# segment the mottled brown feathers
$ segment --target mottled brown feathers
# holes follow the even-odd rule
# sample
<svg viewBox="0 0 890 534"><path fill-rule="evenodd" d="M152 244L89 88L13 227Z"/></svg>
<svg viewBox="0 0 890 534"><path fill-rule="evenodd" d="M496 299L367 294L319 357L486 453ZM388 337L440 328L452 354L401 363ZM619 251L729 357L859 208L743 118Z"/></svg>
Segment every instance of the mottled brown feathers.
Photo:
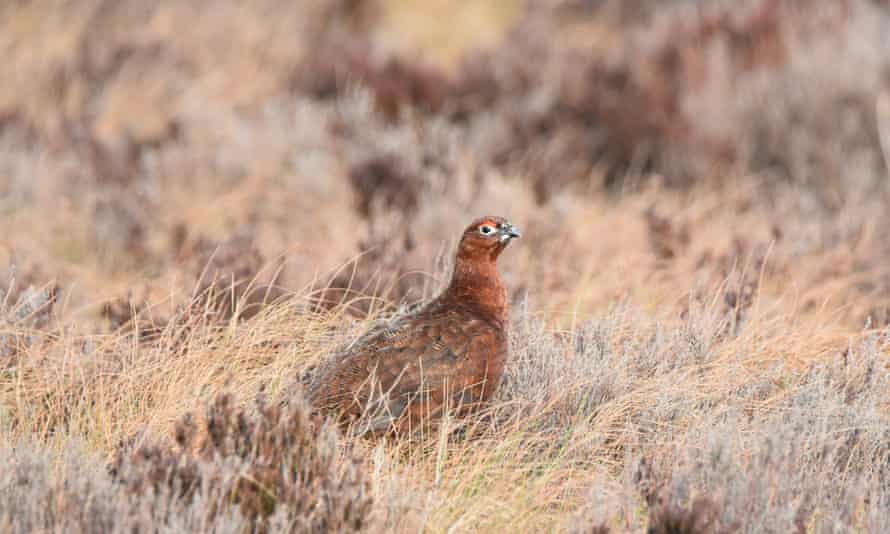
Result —
<svg viewBox="0 0 890 534"><path fill-rule="evenodd" d="M403 433L441 416L446 407L464 413L474 410L491 397L501 377L508 354L507 324L508 308L505 289L495 261L512 239L520 236L517 229L501 217L490 216L477 219L464 232L459 243L451 281L444 292L415 312L393 319L359 338L320 370L310 388L309 397L317 408L336 417L344 423L361 419L363 426L359 431L377 433L394 430Z"/></svg>

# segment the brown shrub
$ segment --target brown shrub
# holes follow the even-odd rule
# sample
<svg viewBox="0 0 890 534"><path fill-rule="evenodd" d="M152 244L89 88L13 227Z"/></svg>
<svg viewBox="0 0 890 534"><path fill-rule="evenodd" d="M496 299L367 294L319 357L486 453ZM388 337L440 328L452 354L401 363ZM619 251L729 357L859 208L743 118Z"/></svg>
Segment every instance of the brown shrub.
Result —
<svg viewBox="0 0 890 534"><path fill-rule="evenodd" d="M643 214L647 226L650 245L654 253L659 260L671 260L684 248L689 244L690 238L688 225L682 224L676 224L670 218L659 215L656 211L654 206L650 206Z"/></svg>
<svg viewBox="0 0 890 534"><path fill-rule="evenodd" d="M197 245L197 251L193 259L193 270L197 273L194 297L191 304L193 312L201 314L209 314L219 321L224 322L234 318L245 320L255 316L267 305L283 298L286 294L285 289L277 285L280 275L280 268L268 273L269 264L249 235L238 235L228 240L217 243L203 242Z"/></svg>
<svg viewBox="0 0 890 534"><path fill-rule="evenodd" d="M133 190L109 190L106 195L98 199L92 212L91 223L89 227L90 249L96 252L109 271L129 266L145 260L148 254L147 235L150 218L145 207L144 201Z"/></svg>
<svg viewBox="0 0 890 534"><path fill-rule="evenodd" d="M405 163L398 156L391 154L373 156L354 165L350 169L348 175L355 194L357 209L364 218L369 219L372 215L372 208L380 207L386 210L395 210L408 216L417 209L419 192L417 178L409 174Z"/></svg>
<svg viewBox="0 0 890 534"><path fill-rule="evenodd" d="M715 534L719 532L732 532L736 529L718 529L715 524L717 515L715 510L716 506L711 500L702 497L697 499L687 508L682 508L670 505L660 505L650 512L649 525L647 529L647 534Z"/></svg>
<svg viewBox="0 0 890 534"><path fill-rule="evenodd" d="M157 340L168 326L169 320L157 316L153 311L150 304L143 298L138 301L131 292L125 297L118 297L102 304L100 314L107 323L109 331L123 333L136 332L138 339L142 342Z"/></svg>
<svg viewBox="0 0 890 534"><path fill-rule="evenodd" d="M68 443L59 458L53 458L45 448L2 442L0 450L0 527L6 532L60 531L93 532L150 532L160 530L263 532L373 532L380 528L371 517L372 501L362 468L354 454L340 454L334 429L311 423L303 406L296 398L286 407L274 406L258 399L255 410L236 408L230 396L221 395L208 407L206 416L199 425L186 416L176 427L175 436L178 445L151 445L120 453L107 470L99 457L86 451L76 439Z"/></svg>
<svg viewBox="0 0 890 534"><path fill-rule="evenodd" d="M46 282L46 277L38 265L26 264L22 272L18 271L15 265L10 265L0 283L0 359L0 367L14 361L13 357L31 346L39 343L47 337L49 328L54 317L54 308L59 298L60 286L55 282Z"/></svg>
<svg viewBox="0 0 890 534"><path fill-rule="evenodd" d="M604 53L564 45L555 37L565 25L561 7L530 9L502 45L485 54L471 56L458 72L450 99L454 117L481 128L485 110L493 112L501 123L491 141L481 146L487 160L498 166L520 166L535 181L540 201L571 184L583 186L625 185L626 179L655 172L663 175L667 185L687 187L704 179L722 180L721 173L736 164L757 171L768 168L772 177L801 183L806 177L833 182L844 165L837 156L860 148L878 154L879 142L872 111L873 75L837 81L809 65L833 63L832 57L854 53L853 36L862 28L867 39L876 40L870 21L883 15L873 12L867 2L840 2L831 6L811 1L756 0L741 6L697 7L689 4L658 10L623 29L615 47ZM839 148L820 153L809 139L796 138L803 129L833 137ZM842 136L832 134L841 115L863 126ZM603 12L583 11L580 20L596 25ZM825 39L839 44L829 52L816 44ZM886 63L879 55L863 59L880 67ZM804 85L801 95L788 88ZM763 102L769 102L770 111L764 113ZM802 152L789 151L791 145Z"/></svg>
<svg viewBox="0 0 890 534"><path fill-rule="evenodd" d="M187 503L199 496L217 504L206 509L209 522L222 513L216 506L237 506L244 517L253 522L255 532L271 529L270 518L275 515L274 524L292 526L287 530L295 532L359 532L368 528L372 502L358 458L350 455L341 460L334 429L310 420L307 409L301 399L295 397L285 406L270 404L259 398L254 411L237 408L231 395L219 395L208 408L205 417L199 425L188 415L175 426L176 447L158 446L143 447L131 454L121 454L112 470L128 492L141 496L166 494L173 500Z"/></svg>
<svg viewBox="0 0 890 534"><path fill-rule="evenodd" d="M368 235L358 243L359 250L356 258L318 288L315 300L316 306L322 309L328 309L345 304L349 312L363 317L373 310L379 309L387 303L399 303L407 298L416 300L419 296L413 280L407 276L406 257L415 247L414 237L409 225L393 232L375 231L373 224Z"/></svg>

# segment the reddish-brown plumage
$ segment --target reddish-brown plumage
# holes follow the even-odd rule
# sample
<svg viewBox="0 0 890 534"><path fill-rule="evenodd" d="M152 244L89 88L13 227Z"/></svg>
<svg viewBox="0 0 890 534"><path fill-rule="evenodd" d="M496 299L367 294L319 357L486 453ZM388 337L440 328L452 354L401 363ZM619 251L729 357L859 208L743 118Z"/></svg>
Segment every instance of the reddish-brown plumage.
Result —
<svg viewBox="0 0 890 534"><path fill-rule="evenodd" d="M365 426L359 430L377 433L393 430L403 433L440 417L447 407L463 414L476 409L491 397L501 377L508 354L508 308L505 289L496 266L497 258L511 240L519 236L518 230L501 217L490 216L477 219L464 232L458 247L451 281L445 291L417 311L393 319L359 338L323 367L310 387L309 398L316 407L335 416L343 423L361 419Z"/></svg>

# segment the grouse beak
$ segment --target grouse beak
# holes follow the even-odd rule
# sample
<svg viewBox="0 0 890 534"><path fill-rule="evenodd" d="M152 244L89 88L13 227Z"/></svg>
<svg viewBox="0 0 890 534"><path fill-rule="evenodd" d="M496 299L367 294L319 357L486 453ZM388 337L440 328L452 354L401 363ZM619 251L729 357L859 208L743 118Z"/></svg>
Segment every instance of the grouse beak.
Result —
<svg viewBox="0 0 890 534"><path fill-rule="evenodd" d="M521 231L516 227L508 223L502 226L500 230L501 232L500 240L503 242L509 241L510 239L517 238L521 237Z"/></svg>

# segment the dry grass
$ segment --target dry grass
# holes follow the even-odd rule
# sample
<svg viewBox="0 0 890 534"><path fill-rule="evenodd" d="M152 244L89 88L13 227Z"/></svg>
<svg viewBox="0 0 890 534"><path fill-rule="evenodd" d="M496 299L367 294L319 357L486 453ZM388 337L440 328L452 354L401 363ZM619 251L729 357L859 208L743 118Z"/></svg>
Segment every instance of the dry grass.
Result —
<svg viewBox="0 0 890 534"><path fill-rule="evenodd" d="M409 2L209 2L201 16L181 2L32 2L0 9L0 49L18 74L0 81L0 531L308 531L829 532L890 530L885 511L890 505L890 250L883 232L890 224L886 153L890 18L871 1L759 0L694 9L695 2L500 2L482 10L437 1L436 10L470 20L454 33ZM513 302L511 363L491 409L409 442L371 441L340 435L311 417L298 392L318 364L380 317L435 294L447 276L453 240L468 220L483 213L505 214L525 231L500 264Z"/></svg>

